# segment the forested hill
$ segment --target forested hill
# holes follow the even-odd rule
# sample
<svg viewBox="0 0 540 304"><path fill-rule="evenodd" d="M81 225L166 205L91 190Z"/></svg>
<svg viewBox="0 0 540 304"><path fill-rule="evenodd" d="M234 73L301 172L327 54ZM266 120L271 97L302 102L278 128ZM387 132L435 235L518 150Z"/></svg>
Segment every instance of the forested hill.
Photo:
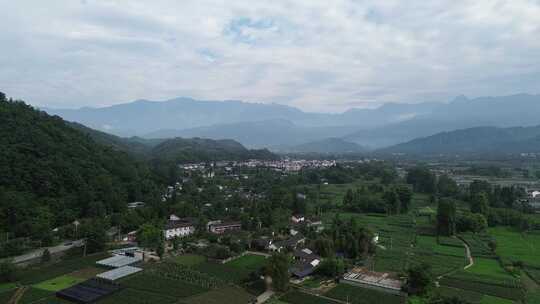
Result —
<svg viewBox="0 0 540 304"><path fill-rule="evenodd" d="M151 154L152 159L180 162L193 161L224 160L270 159L276 159L277 156L265 149L257 150L249 150L239 143L233 140L216 140L197 138L186 139L182 138L173 138L165 141L159 144L152 149Z"/></svg>
<svg viewBox="0 0 540 304"><path fill-rule="evenodd" d="M420 138L385 149L380 150L380 152L395 153L418 154L485 154L536 153L540 153L540 126L534 127L517 127L509 128L481 127L465 129L439 133L428 137Z"/></svg>
<svg viewBox="0 0 540 304"><path fill-rule="evenodd" d="M145 164L136 161L128 154L95 142L91 137L70 126L60 118L47 115L19 101L8 100L0 92L0 231L13 233L17 236L37 236L49 233L55 227L65 224L82 217L101 217L124 209L127 202L138 200L150 201L158 196L158 190L153 181L153 176Z"/></svg>
<svg viewBox="0 0 540 304"><path fill-rule="evenodd" d="M148 139L137 137L124 138L113 135L92 129L77 123L69 123L69 125L81 131L89 136L97 142L101 144L109 146L116 150L127 152L140 159L156 161L178 162L178 163L206 161L227 160L267 159L276 159L278 156L265 149L248 149L236 141L232 140L215 140L199 138Z"/></svg>

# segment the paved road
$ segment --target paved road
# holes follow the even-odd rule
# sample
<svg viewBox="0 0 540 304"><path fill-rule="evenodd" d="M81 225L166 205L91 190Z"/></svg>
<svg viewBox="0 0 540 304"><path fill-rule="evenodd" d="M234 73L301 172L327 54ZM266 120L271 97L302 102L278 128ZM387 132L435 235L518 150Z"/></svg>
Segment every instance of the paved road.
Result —
<svg viewBox="0 0 540 304"><path fill-rule="evenodd" d="M46 247L34 250L25 254L12 258L12 262L16 264L26 262L33 259L40 258L44 250L48 249L51 254L53 254L65 251L75 247L80 247L84 245L84 241L82 240L72 241L73 242L68 241L56 246Z"/></svg>
<svg viewBox="0 0 540 304"><path fill-rule="evenodd" d="M268 290L266 291L257 297L257 302L255 303L259 304L263 303L270 299L274 294L274 293L275 292Z"/></svg>

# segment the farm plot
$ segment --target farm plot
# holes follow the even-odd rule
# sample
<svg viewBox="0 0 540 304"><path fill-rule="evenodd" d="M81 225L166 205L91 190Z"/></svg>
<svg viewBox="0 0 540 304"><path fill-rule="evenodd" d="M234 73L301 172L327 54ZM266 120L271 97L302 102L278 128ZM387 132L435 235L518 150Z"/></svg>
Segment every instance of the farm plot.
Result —
<svg viewBox="0 0 540 304"><path fill-rule="evenodd" d="M206 261L206 259L204 256L193 254L185 254L173 258L172 260L176 263L183 265L192 267L197 265Z"/></svg>
<svg viewBox="0 0 540 304"><path fill-rule="evenodd" d="M145 273L141 273L130 277L122 281L121 284L129 288L141 291L152 292L172 297L181 298L188 297L208 291L208 289L179 280L165 278L155 275L150 275Z"/></svg>
<svg viewBox="0 0 540 304"><path fill-rule="evenodd" d="M366 288L362 288L346 284L340 284L325 294L325 296L339 300L344 301L348 301L353 304L369 304L373 303L386 304L398 304L405 303L406 299L404 297L375 290Z"/></svg>
<svg viewBox="0 0 540 304"><path fill-rule="evenodd" d="M242 269L248 269L252 271L255 271L265 266L266 262L266 257L259 255L247 254L243 256L233 260L225 264L226 266Z"/></svg>
<svg viewBox="0 0 540 304"><path fill-rule="evenodd" d="M520 281L516 279L502 280L496 277L475 274L463 271L443 278L440 282L441 285L458 289L462 289L467 291L476 292L485 295L516 301L523 299L524 293Z"/></svg>
<svg viewBox="0 0 540 304"><path fill-rule="evenodd" d="M214 277L225 282L236 283L241 283L250 277L249 275L253 270L245 268L231 266L226 264L221 264L209 262L205 262L196 266L194 269L200 272L209 276Z"/></svg>
<svg viewBox="0 0 540 304"><path fill-rule="evenodd" d="M295 290L287 293L278 300L291 304L338 304L339 302L319 297L309 294Z"/></svg>
<svg viewBox="0 0 540 304"><path fill-rule="evenodd" d="M189 304L226 304L247 303L251 303L256 297L248 293L242 289L238 287L234 286L230 286L215 290L214 290L192 297L182 300L182 303Z"/></svg>
<svg viewBox="0 0 540 304"><path fill-rule="evenodd" d="M68 275L64 275L45 281L44 281L38 284L33 285L33 287L44 290L55 292L72 286L82 282L86 280L84 279L83 279Z"/></svg>
<svg viewBox="0 0 540 304"><path fill-rule="evenodd" d="M36 288L32 287L31 287L24 293L21 299L20 299L18 303L21 304L27 304L34 303L39 301L50 297L54 295L54 292Z"/></svg>
<svg viewBox="0 0 540 304"><path fill-rule="evenodd" d="M474 274L488 276L496 279L503 280L512 280L514 277L503 269L497 260L493 259L481 258L476 258L474 261L474 265L465 271Z"/></svg>
<svg viewBox="0 0 540 304"><path fill-rule="evenodd" d="M473 257L480 257L491 258L496 257L491 250L488 245L492 238L489 234L483 234L463 233L458 236L465 241L469 246Z"/></svg>
<svg viewBox="0 0 540 304"><path fill-rule="evenodd" d="M39 283L43 281L49 280L59 276L68 274L77 270L89 267L94 266L96 261L109 256L107 253L102 253L93 255L85 257L72 257L53 264L34 266L36 267L30 267L20 272L21 281L20 282L25 285L30 285Z"/></svg>
<svg viewBox="0 0 540 304"><path fill-rule="evenodd" d="M442 287L437 289L437 293L444 297L449 298L455 297L473 304L511 304L515 303L511 300L481 294L481 293L459 289L442 286Z"/></svg>
<svg viewBox="0 0 540 304"><path fill-rule="evenodd" d="M173 263L161 263L149 269L145 273L147 274L164 277L165 278L183 281L193 285L209 289L221 287L221 286L225 285L225 281L203 272L193 268ZM221 273L222 276L225 277L227 273Z"/></svg>
<svg viewBox="0 0 540 304"><path fill-rule="evenodd" d="M430 265L434 274L438 276L454 271L459 270L466 264L465 251L464 247L461 247L442 245L437 242L437 238L433 236L419 235L416 239L416 246L414 249L411 259L411 264L419 264L424 263Z"/></svg>
<svg viewBox="0 0 540 304"><path fill-rule="evenodd" d="M489 233L497 240L497 247L496 252L503 260L509 263L520 261L522 262L527 266L536 268L540 268L540 234L523 234L507 227L497 227L495 228L490 228Z"/></svg>
<svg viewBox="0 0 540 304"><path fill-rule="evenodd" d="M163 295L155 293L132 289L130 288L126 288L107 297L97 302L99 304L122 304L126 303L133 304L147 304L151 303L168 304L176 303L177 299L176 298Z"/></svg>

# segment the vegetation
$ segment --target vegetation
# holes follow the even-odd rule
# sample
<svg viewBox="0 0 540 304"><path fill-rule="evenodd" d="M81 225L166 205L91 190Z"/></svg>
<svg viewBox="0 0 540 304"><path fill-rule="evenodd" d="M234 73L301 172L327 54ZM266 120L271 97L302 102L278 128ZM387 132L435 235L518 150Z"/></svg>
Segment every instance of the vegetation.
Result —
<svg viewBox="0 0 540 304"><path fill-rule="evenodd" d="M390 304L398 304L405 303L405 299L403 297L396 295L378 291L371 289L358 287L346 284L338 284L338 286L325 293L325 296L343 301L348 301L353 304L369 304L373 303Z"/></svg>

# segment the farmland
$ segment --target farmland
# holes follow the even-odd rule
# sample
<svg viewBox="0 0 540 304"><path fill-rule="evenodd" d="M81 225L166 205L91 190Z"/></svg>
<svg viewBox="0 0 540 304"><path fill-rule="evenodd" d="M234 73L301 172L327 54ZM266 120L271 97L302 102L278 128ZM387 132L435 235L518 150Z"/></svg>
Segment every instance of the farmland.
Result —
<svg viewBox="0 0 540 304"><path fill-rule="evenodd" d="M294 290L287 293L282 297L279 300L286 303L293 304L338 304L339 302L334 301L330 299L318 297L314 295L307 294L299 291Z"/></svg>
<svg viewBox="0 0 540 304"><path fill-rule="evenodd" d="M497 247L496 252L506 263L511 264L512 262L521 261L527 266L536 268L540 268L540 234L536 233L521 233L509 228L503 227L498 227L494 228L490 228L489 233L497 240Z"/></svg>
<svg viewBox="0 0 540 304"><path fill-rule="evenodd" d="M49 291L57 291L70 287L83 281L85 280L83 279L67 275L63 275L56 278L45 281L35 285L33 286L36 288Z"/></svg>
<svg viewBox="0 0 540 304"><path fill-rule="evenodd" d="M328 292L324 296L344 301L348 301L353 304L369 304L373 303L388 304L398 304L405 303L405 298L401 296L386 293L370 289L358 287L346 284L340 284Z"/></svg>
<svg viewBox="0 0 540 304"><path fill-rule="evenodd" d="M192 297L182 300L182 303L189 304L228 304L245 303L249 303L254 297L242 289L238 287L232 286L228 286L223 288L214 290Z"/></svg>

